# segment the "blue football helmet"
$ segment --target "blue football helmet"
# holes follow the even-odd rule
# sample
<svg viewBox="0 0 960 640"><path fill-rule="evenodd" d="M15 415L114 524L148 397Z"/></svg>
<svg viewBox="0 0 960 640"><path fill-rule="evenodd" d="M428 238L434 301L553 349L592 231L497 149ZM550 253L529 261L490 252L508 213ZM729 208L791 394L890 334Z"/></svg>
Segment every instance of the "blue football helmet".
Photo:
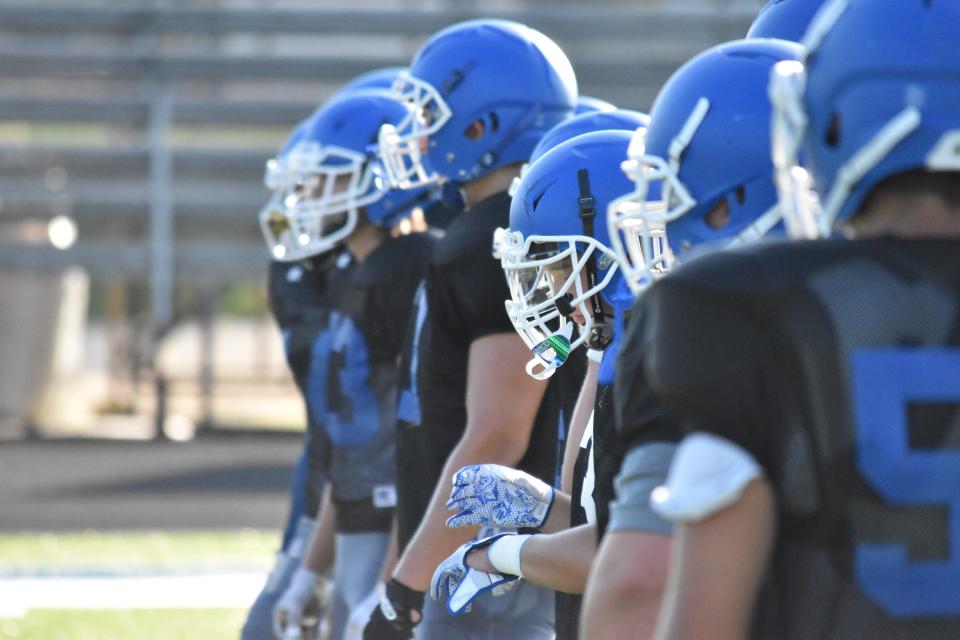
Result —
<svg viewBox="0 0 960 640"><path fill-rule="evenodd" d="M637 111L621 109L612 111L600 111L590 112L573 117L559 124L548 131L533 150L528 162L532 164L547 152L563 142L583 134L597 131L612 130L634 131L638 128L648 126L650 121L649 116Z"/></svg>
<svg viewBox="0 0 960 640"><path fill-rule="evenodd" d="M500 257L512 298L506 302L507 312L516 329L535 356L526 367L528 374L539 379L547 378L564 362L571 351L583 343L599 348L605 347L611 337L610 316L614 311L628 309L633 297L624 285L602 215L609 203L632 186L619 168L631 139L631 132L610 130L583 134L561 144L542 156L527 171L512 201L509 228L500 232Z"/></svg>
<svg viewBox="0 0 960 640"><path fill-rule="evenodd" d="M264 185L272 191L283 190L290 186L292 178L286 168L286 159L291 151L302 139L310 121L310 116L302 121L296 126L280 148L275 156L267 161L264 176Z"/></svg>
<svg viewBox="0 0 960 640"><path fill-rule="evenodd" d="M309 122L326 107L329 102L346 96L356 91L377 90L389 92L401 72L407 70L403 67L388 67L369 71L358 76L336 91L331 98L315 109L313 113L297 125L276 156L267 162L265 181L266 186L272 190L287 187L291 176L286 175L285 165L280 159L285 157L300 139Z"/></svg>
<svg viewBox="0 0 960 640"><path fill-rule="evenodd" d="M502 166L525 161L544 133L574 112L578 87L570 62L556 44L541 33L518 23L500 20L474 20L454 25L433 36L417 53L407 73L401 73L394 87L394 97L408 108L408 115L398 125L384 125L379 138L381 158L393 185L406 188L425 184L440 178L457 183L470 182Z"/></svg>
<svg viewBox="0 0 960 640"><path fill-rule="evenodd" d="M774 158L781 201L792 237L827 237L833 233L836 224L851 218L877 183L890 176L915 169L960 172L960 60L955 51L956 36L960 33L960 2L908 0L893 2L875 2L860 0L830 0L817 15L802 43L807 52L805 61L778 64L771 78L770 95L775 105L774 128ZM808 170L801 168L797 157L801 155Z"/></svg>
<svg viewBox="0 0 960 640"><path fill-rule="evenodd" d="M769 0L757 15L749 29L746 38L775 38L797 42L801 41L815 15L826 0Z"/></svg>
<svg viewBox="0 0 960 640"><path fill-rule="evenodd" d="M400 72L406 71L406 67L387 67L366 72L356 77L343 86L334 94L334 98L341 97L346 94L358 90L379 89L385 91L390 91Z"/></svg>
<svg viewBox="0 0 960 640"><path fill-rule="evenodd" d="M534 149L528 161L521 169L521 176L514 179L508 193L513 196L524 174L533 163L548 151L568 140L585 133L608 130L623 130L634 131L640 127L646 127L649 123L649 117L641 112L623 109L619 109L611 111L592 111L577 115L562 122L548 131Z"/></svg>
<svg viewBox="0 0 960 640"><path fill-rule="evenodd" d="M259 214L260 227L272 256L295 256L299 254L298 245L293 233L291 222L286 216L284 201L293 187L298 176L290 170L287 162L290 152L302 139L311 121L327 105L329 101L318 107L313 113L298 124L273 158L267 161L265 171L264 184L272 193L271 197ZM358 76L339 89L330 100L334 100L360 90L374 90L389 91L403 67L390 67L370 71ZM297 259L286 257L287 260Z"/></svg>
<svg viewBox="0 0 960 640"><path fill-rule="evenodd" d="M578 116L585 113L600 112L609 112L618 109L615 105L607 101L592 96L579 95L577 99L574 115Z"/></svg>
<svg viewBox="0 0 960 640"><path fill-rule="evenodd" d="M264 178L264 184L271 192L271 197L261 210L258 217L260 228L271 255L275 258L290 255L296 248L296 242L290 221L285 210L284 199L294 185L295 177L287 168L287 160L291 151L303 138L309 124L309 118L297 125L274 157L267 161Z"/></svg>
<svg viewBox="0 0 960 640"><path fill-rule="evenodd" d="M309 120L302 137L287 154L285 161L289 170L295 177L296 187L287 193L283 205L296 243L273 256L278 260L296 260L331 250L353 233L362 212L368 221L381 226L392 226L410 214L414 207L424 205L431 195L426 188L403 190L389 188L376 155L376 140L379 129L385 123L398 123L406 114L406 109L381 90L357 90L330 102Z"/></svg>
<svg viewBox="0 0 960 640"><path fill-rule="evenodd" d="M623 169L636 185L634 192L615 202L608 212L611 238L622 260L630 289L637 293L670 266L675 256L679 259L708 242L720 247L754 240L781 226L770 149L771 106L766 92L772 67L782 60L799 60L803 50L800 45L776 39L737 40L711 48L686 63L669 79L653 103L650 128L635 137Z"/></svg>

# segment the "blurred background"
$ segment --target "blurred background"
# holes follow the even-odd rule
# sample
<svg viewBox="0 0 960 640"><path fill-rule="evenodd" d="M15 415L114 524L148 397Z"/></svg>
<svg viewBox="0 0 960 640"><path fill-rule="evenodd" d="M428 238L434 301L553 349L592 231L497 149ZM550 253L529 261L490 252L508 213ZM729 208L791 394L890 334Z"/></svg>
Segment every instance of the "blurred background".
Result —
<svg viewBox="0 0 960 640"><path fill-rule="evenodd" d="M574 63L582 93L646 111L662 82L693 53L743 35L763 0L424 0L140 0L93 2L82 0L0 0L0 638L236 637L245 604L260 587L285 517L287 487L303 429L303 407L285 367L280 339L266 308L265 277L268 257L255 218L268 194L262 185L263 166L293 127L342 83L374 67L406 65L424 39L447 24L474 17L504 17L527 23L555 39Z"/></svg>

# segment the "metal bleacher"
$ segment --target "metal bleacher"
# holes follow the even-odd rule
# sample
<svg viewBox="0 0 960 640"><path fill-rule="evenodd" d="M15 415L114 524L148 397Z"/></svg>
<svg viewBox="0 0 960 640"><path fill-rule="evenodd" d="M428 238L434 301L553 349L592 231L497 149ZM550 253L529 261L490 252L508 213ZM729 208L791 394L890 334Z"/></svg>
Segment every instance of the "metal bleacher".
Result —
<svg viewBox="0 0 960 640"><path fill-rule="evenodd" d="M643 110L671 71L699 49L743 35L758 2L717 0L615 3L518 2L497 4L452 1L427 6L410 3L308 3L201 1L172 3L147 0L120 2L26 1L0 3L0 266L55 268L77 263L91 273L150 284L154 319L161 325L170 318L171 290L183 278L218 281L261 276L266 258L254 217L266 195L260 184L263 163L291 127L343 82L356 74L380 66L405 64L425 37L447 24L484 15L524 21L556 39L574 62L583 92ZM75 218L79 231L77 243L62 252L22 231L59 213Z"/></svg>

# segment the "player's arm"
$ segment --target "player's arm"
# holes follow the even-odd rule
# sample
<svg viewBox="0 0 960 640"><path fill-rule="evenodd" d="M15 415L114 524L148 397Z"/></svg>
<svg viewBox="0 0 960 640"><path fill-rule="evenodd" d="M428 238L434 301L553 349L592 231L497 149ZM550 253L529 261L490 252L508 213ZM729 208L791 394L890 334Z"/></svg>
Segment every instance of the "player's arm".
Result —
<svg viewBox="0 0 960 640"><path fill-rule="evenodd" d="M389 580L396 566L398 559L398 527L396 517L394 517L392 522L389 541L382 567L380 577L380 582L384 583Z"/></svg>
<svg viewBox="0 0 960 640"><path fill-rule="evenodd" d="M655 627L664 591L670 559L670 537L658 534L638 531L619 531L606 534L599 549L587 583L581 637L590 640L611 640L629 637L650 638Z"/></svg>
<svg viewBox="0 0 960 640"><path fill-rule="evenodd" d="M558 533L533 535L524 541L519 551L519 564L523 578L535 584L551 589L568 593L583 593L593 557L596 551L596 524L587 524L565 530ZM488 547L479 549L467 557L468 566L489 573L496 573L501 570L492 564Z"/></svg>
<svg viewBox="0 0 960 640"><path fill-rule="evenodd" d="M319 575L327 574L333 565L334 555L334 527L336 515L331 493L331 484L326 483L320 507L318 520L303 557L302 566Z"/></svg>
<svg viewBox="0 0 960 640"><path fill-rule="evenodd" d="M447 520L447 527L479 526L501 528L535 528L544 533L556 533L570 528L572 475L583 436L592 414L595 400L599 362L590 359L566 437L560 489L555 489L523 472L490 464L462 468L455 474L453 486L447 508L458 513ZM497 486L499 495L507 501L498 503L498 509L489 509L489 497L475 491L476 487L486 487Z"/></svg>
<svg viewBox="0 0 960 640"><path fill-rule="evenodd" d="M774 533L774 503L769 485L764 479L755 479L748 484L739 500L732 505L702 520L682 523L678 526L667 590L655 636L659 640L736 640L749 637L754 603L762 580Z"/></svg>
<svg viewBox="0 0 960 640"><path fill-rule="evenodd" d="M362 640L364 628L370 618L371 614L378 605L385 592L385 584L390 578L397 561L398 541L397 521L395 516L391 527L390 538L378 582L370 593L358 604L351 610L343 636L344 640Z"/></svg>
<svg viewBox="0 0 960 640"><path fill-rule="evenodd" d="M453 529L444 526L450 513L446 508L453 476L462 467L473 464L496 463L511 467L517 464L527 450L535 417L547 384L532 378L525 373L524 365L529 358L529 352L518 335L512 332L490 334L472 341L469 353L466 396L467 422L463 436L448 458L430 503L417 531L397 565L393 578L416 591L427 591L435 568L460 545L477 533L475 528Z"/></svg>
<svg viewBox="0 0 960 640"><path fill-rule="evenodd" d="M707 256L651 286L639 300L617 365L617 427L626 440L691 433L675 449L664 484L641 495L657 514L675 525L668 580L655 632L659 638L735 639L749 632L751 607L765 566L773 519L769 491L756 491L757 480L764 476L756 456L773 425L765 425L763 404L766 397L764 363L772 350L764 346L764 326L741 305L727 303L703 292L722 276L713 260ZM626 470L635 447L623 462ZM650 466L635 461L637 470ZM611 510L611 529L616 517ZM617 500L621 499L618 477Z"/></svg>
<svg viewBox="0 0 960 640"><path fill-rule="evenodd" d="M658 638L735 639L749 637L753 607L762 581L774 533L776 509L763 467L775 463L762 457L780 425L768 423L769 372L776 364L763 322L746 307L721 296L704 295L704 287L722 277L717 268L735 269L737 273L758 273L746 255L736 259L719 254L691 264L672 281L668 277L647 291L644 301L654 306L648 339L653 355L645 361L648 381L687 435L680 443L672 461L666 483L651 496L652 507L676 526L668 585L657 629Z"/></svg>
<svg viewBox="0 0 960 640"><path fill-rule="evenodd" d="M274 633L276 637L286 637L291 629L298 634L303 617L310 601L319 598L316 602L322 615L327 606L327 601L324 575L330 572L334 557L334 535L335 509L331 497L331 487L327 482L321 502L318 522L304 552L301 564L291 578L284 592L274 606L273 615Z"/></svg>
<svg viewBox="0 0 960 640"><path fill-rule="evenodd" d="M623 459L619 472L613 483L616 497L610 503L610 520L588 580L584 605L583 635L590 640L603 640L627 637L650 638L655 627L665 589L670 557L672 524L654 511L650 503L651 491L665 482L676 445L669 442L650 442L634 446Z"/></svg>

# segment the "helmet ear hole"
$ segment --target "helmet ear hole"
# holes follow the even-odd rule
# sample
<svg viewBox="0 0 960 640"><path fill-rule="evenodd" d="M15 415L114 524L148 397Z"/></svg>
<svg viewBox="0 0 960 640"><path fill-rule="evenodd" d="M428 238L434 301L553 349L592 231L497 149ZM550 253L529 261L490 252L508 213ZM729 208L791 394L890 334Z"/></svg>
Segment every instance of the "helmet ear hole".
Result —
<svg viewBox="0 0 960 640"><path fill-rule="evenodd" d="M496 112L490 112L488 115L490 123L490 127L491 133L496 133L499 129L499 117Z"/></svg>
<svg viewBox="0 0 960 640"><path fill-rule="evenodd" d="M825 141L828 146L832 147L836 147L840 144L842 128L842 119L840 113L834 113L831 117L829 126L825 135Z"/></svg>
<svg viewBox="0 0 960 640"><path fill-rule="evenodd" d="M715 230L720 230L727 226L730 220L730 206L727 199L723 198L704 215L704 220L709 227ZM742 188L741 186L738 190L739 192Z"/></svg>
<svg viewBox="0 0 960 640"><path fill-rule="evenodd" d="M482 118L473 121L464 131L463 136L474 142L479 141L484 137L486 130L486 124Z"/></svg>

